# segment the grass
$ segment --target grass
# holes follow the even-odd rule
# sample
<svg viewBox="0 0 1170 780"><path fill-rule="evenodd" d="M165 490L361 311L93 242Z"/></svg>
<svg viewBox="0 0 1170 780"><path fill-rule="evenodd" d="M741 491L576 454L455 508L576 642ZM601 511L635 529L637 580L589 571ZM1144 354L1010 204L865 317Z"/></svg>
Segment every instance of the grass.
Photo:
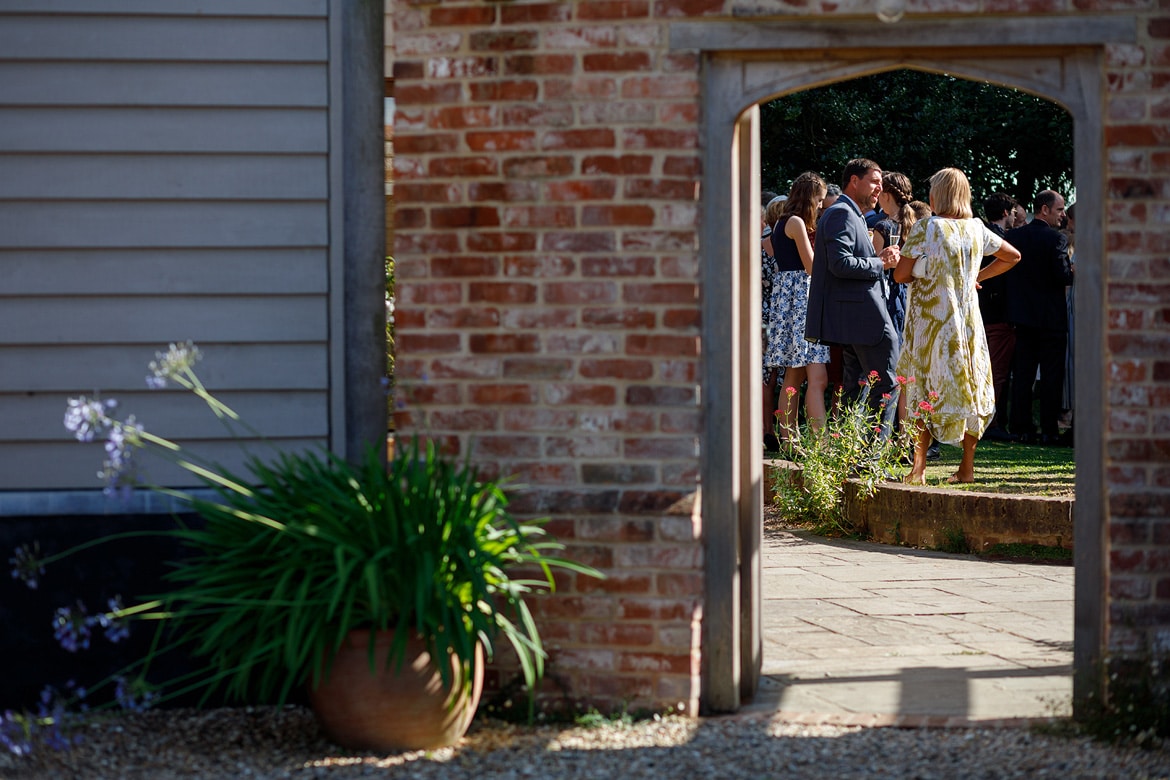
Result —
<svg viewBox="0 0 1170 780"><path fill-rule="evenodd" d="M954 473L961 459L961 448L942 444L940 460L928 462L926 472L927 485L950 489L1011 494L1067 497L1075 494L1075 460L1073 448L1045 447L1012 443L985 441L978 444L975 455L975 482L968 484L947 484L945 480Z"/></svg>

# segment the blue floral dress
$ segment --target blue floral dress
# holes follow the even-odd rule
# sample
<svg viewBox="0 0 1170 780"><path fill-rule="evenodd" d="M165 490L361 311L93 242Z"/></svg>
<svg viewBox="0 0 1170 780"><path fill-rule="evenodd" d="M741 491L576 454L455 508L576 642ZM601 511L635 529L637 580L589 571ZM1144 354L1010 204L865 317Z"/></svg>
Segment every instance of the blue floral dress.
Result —
<svg viewBox="0 0 1170 780"><path fill-rule="evenodd" d="M786 235L782 229L773 229L772 244L778 271L774 277L767 321L767 340L764 359L765 367L802 367L814 363L828 364L830 346L810 343L804 339L808 303L809 277L801 263L795 241Z"/></svg>

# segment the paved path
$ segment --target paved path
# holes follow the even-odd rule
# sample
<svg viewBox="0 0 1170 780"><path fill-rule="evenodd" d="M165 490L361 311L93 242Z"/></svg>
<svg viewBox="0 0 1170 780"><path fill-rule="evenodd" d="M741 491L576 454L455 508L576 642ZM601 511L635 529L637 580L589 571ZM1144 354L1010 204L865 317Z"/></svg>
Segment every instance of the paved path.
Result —
<svg viewBox="0 0 1170 780"><path fill-rule="evenodd" d="M780 712L795 719L866 723L895 722L963 722L1063 716L1070 714L1073 619L1073 567L999 562L863 542L824 539L802 532L767 530L763 546L764 677L757 697L740 712Z"/></svg>

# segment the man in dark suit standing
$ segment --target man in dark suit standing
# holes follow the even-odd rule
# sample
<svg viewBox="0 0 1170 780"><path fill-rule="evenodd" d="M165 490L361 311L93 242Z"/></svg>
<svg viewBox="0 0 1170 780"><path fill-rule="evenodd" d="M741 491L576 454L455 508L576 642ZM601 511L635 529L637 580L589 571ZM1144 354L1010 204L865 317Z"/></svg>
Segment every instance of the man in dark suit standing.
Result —
<svg viewBox="0 0 1170 780"><path fill-rule="evenodd" d="M886 308L885 271L896 266L900 257L898 246L886 247L877 257L863 214L875 206L881 187L881 168L869 159L855 159L848 162L842 173L842 196L822 214L817 224L805 332L806 339L812 342L840 345L843 353L842 374L846 402L856 399L871 372L877 372L877 381L870 391L869 404L877 409L883 394L894 392L899 339ZM883 421L883 436L888 436L896 410L896 403L891 402L886 405Z"/></svg>
<svg viewBox="0 0 1170 780"><path fill-rule="evenodd" d="M1058 229L1065 217L1065 201L1061 195L1051 190L1043 190L1036 197L1033 221L1007 232L1005 239L1020 251L1021 259L1012 274L1005 274L1008 318L1015 327L1016 343L1012 364L1012 382L1009 427L1012 433L1028 443L1059 444L1058 426L1064 377L1068 327L1067 305L1065 288L1073 283L1074 271L1068 249L1067 236ZM1039 401L1040 433L1037 437L1032 415L1033 384L1038 368L1040 378L1038 391Z"/></svg>

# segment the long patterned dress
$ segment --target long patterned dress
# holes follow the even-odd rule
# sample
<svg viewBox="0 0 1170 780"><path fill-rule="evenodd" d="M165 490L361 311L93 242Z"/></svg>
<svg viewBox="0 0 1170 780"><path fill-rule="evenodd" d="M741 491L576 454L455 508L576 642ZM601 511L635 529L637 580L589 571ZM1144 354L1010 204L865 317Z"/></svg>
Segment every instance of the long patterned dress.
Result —
<svg viewBox="0 0 1170 780"><path fill-rule="evenodd" d="M927 427L937 440L959 446L967 432L980 438L994 415L995 408L990 359L976 292L976 279L982 257L998 251L1003 241L979 220L932 217L914 224L902 248L902 255L915 258L914 280L910 283L903 343L897 369L898 375L916 379L904 388L911 413L925 400L935 408L928 414ZM931 392L939 394L937 400L929 401Z"/></svg>

